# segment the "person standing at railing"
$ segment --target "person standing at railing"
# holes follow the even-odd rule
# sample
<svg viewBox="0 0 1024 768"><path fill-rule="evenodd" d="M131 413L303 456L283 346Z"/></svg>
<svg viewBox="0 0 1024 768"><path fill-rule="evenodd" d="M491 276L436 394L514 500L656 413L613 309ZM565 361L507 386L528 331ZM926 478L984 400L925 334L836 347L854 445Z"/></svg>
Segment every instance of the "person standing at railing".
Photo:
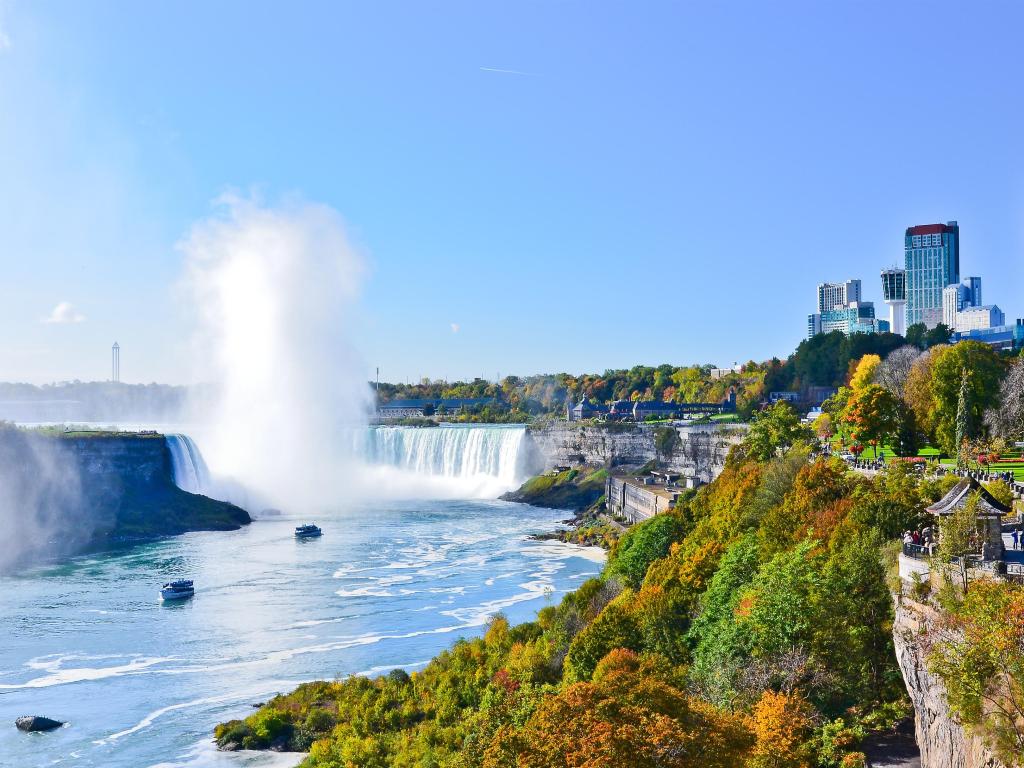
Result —
<svg viewBox="0 0 1024 768"><path fill-rule="evenodd" d="M1020 532L1016 528L1011 532L1011 537L1013 545L1013 550L1019 550L1019 544Z"/></svg>

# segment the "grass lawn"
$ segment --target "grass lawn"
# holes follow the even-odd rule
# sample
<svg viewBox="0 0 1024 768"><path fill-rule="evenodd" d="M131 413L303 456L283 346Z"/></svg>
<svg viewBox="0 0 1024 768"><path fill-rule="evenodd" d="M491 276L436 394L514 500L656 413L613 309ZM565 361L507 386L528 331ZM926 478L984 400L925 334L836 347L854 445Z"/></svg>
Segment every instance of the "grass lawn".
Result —
<svg viewBox="0 0 1024 768"><path fill-rule="evenodd" d="M997 462L983 468L991 471L998 472L1011 471L1016 482L1024 482L1024 463L1004 462ZM917 456L931 460L937 460L942 466L950 468L955 467L955 460L942 455L939 449L929 446L918 451ZM886 444L878 447L878 458L888 461L898 455ZM870 460L875 458L874 448L867 446L861 455L862 459ZM1022 454L1018 451L1002 453L1002 458L1020 458ZM840 450L838 439L832 443L835 450ZM978 465L972 465L972 468L979 468Z"/></svg>

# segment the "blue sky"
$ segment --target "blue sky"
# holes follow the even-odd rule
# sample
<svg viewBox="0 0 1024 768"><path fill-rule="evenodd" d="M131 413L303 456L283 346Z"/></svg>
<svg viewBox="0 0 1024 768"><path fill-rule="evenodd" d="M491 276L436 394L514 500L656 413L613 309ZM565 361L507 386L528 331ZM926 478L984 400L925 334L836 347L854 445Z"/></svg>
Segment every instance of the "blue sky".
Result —
<svg viewBox="0 0 1024 768"><path fill-rule="evenodd" d="M370 266L353 334L369 372L378 364L385 380L604 370L636 364L742 361L786 354L800 341L818 281L861 277L869 298L880 299L877 272L900 261L905 226L957 218L961 226L962 272L983 275L985 297L1014 318L1024 315L1024 199L1021 7L1017 3L764 2L468 2L464 3L70 2L0 0L0 379L40 381L107 378L110 343L120 341L124 380L180 383L198 375L184 364L192 320L179 292L183 255L174 247L226 189L255 190L269 201L295 196L336 208Z"/></svg>

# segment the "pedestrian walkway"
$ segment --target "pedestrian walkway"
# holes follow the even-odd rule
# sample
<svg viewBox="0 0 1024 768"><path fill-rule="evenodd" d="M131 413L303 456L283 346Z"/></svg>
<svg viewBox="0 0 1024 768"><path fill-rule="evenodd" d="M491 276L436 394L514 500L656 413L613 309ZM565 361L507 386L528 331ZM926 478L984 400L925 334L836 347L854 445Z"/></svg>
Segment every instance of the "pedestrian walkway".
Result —
<svg viewBox="0 0 1024 768"><path fill-rule="evenodd" d="M1004 557L1005 562L1024 563L1024 550L1014 550L1012 536L1011 532L1003 532L1002 537L1005 550Z"/></svg>

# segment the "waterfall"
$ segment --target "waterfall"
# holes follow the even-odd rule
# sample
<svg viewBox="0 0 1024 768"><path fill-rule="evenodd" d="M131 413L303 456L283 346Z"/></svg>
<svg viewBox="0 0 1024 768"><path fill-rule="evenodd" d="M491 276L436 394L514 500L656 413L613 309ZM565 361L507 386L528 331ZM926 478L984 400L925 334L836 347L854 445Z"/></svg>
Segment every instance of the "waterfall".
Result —
<svg viewBox="0 0 1024 768"><path fill-rule="evenodd" d="M369 428L363 452L364 459L371 465L391 467L422 477L460 481L498 492L514 488L522 479L520 452L524 441L525 427L497 425L443 425L429 428L376 426Z"/></svg>
<svg viewBox="0 0 1024 768"><path fill-rule="evenodd" d="M210 474L202 455L195 443L189 436L181 434L167 434L165 438L171 457L174 480L178 487L191 493L209 495L210 487Z"/></svg>

